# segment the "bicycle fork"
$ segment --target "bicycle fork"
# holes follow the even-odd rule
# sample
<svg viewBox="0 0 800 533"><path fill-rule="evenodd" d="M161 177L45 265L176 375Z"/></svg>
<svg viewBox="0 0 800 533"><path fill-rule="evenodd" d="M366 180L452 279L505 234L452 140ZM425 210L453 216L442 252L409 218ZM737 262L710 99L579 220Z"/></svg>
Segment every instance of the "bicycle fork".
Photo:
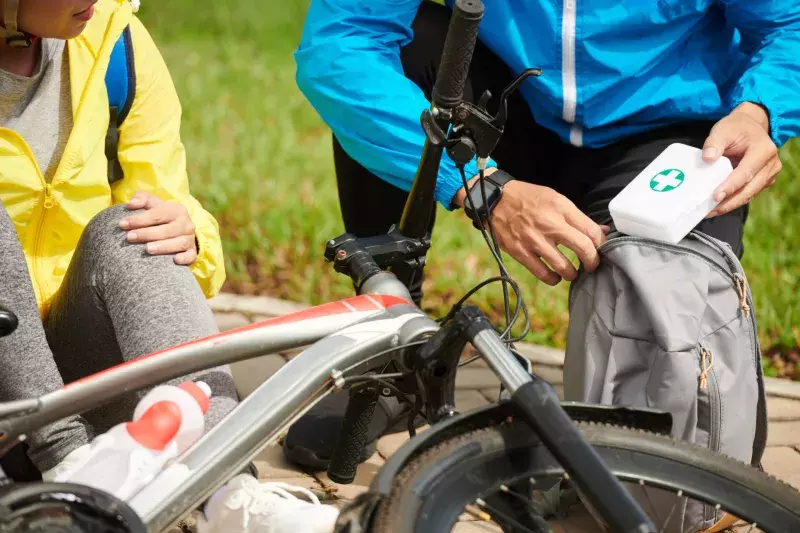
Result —
<svg viewBox="0 0 800 533"><path fill-rule="evenodd" d="M612 531L623 533L653 533L657 530L638 504L611 472L594 449L584 438L573 421L561 406L557 395L546 382L528 373L519 363L500 338L483 313L476 307L469 306L459 310L453 320L437 334L448 335L445 331L449 326L459 330L464 341L471 343L479 354L499 378L523 416L554 457L558 460L572 480L610 527Z"/></svg>

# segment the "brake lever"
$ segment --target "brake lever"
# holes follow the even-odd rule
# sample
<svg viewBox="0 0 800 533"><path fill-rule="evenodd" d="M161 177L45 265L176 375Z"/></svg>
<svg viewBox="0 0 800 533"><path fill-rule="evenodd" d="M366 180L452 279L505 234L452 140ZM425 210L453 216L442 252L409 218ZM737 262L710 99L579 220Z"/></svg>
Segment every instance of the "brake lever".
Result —
<svg viewBox="0 0 800 533"><path fill-rule="evenodd" d="M479 168L484 168L486 161L495 148L503 133L508 114L507 105L509 98L527 78L540 76L543 69L535 68L525 69L509 86L504 89L500 96L498 112L495 116L490 115L486 108L491 96L490 91L485 91L480 98L477 105L467 102L462 102L453 110L452 127L444 144L451 159L459 166L464 166L477 155Z"/></svg>
<svg viewBox="0 0 800 533"><path fill-rule="evenodd" d="M509 98L520 86L528 77L539 77L542 73L542 68L530 68L525 70L508 86L503 91L500 98L500 104L497 115L495 117L492 122L494 126L502 130L504 128L507 117L507 102Z"/></svg>

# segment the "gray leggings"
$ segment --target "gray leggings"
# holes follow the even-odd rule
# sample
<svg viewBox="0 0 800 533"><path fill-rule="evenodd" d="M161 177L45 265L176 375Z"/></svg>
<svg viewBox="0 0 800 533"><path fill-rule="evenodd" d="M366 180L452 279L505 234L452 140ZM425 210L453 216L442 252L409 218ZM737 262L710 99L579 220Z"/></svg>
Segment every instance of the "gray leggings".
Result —
<svg viewBox="0 0 800 533"><path fill-rule="evenodd" d="M119 225L120 218L132 214L123 206L114 206L98 214L85 229L61 287L45 323L41 321L28 271L17 235L4 207L0 202L0 301L19 316L19 326L16 332L0 341L0 402L39 396L58 389L64 384L149 353L216 333L217 327L200 288L188 267L175 265L171 256L148 256L141 244L128 244ZM105 406L53 424L28 435L29 457L41 472L54 467L72 450L90 441L92 437L131 417L141 393L129 395ZM224 366L176 380L197 379L208 382L213 392L210 410L206 417L208 428L217 423L236 405L238 399L229 368Z"/></svg>

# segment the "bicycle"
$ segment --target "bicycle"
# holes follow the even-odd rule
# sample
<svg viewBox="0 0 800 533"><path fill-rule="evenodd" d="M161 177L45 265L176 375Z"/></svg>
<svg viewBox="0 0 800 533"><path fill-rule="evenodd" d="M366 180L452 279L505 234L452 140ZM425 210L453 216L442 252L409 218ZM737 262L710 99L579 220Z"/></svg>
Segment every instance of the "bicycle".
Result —
<svg viewBox="0 0 800 533"><path fill-rule="evenodd" d="M503 132L506 99L525 79L541 72L530 68L502 93L496 117L486 113L487 94L477 106L461 100L483 10L481 0L456 0L431 110L424 110L421 121L427 140L401 224L385 235L360 240L347 233L327 243L325 255L337 271L349 275L358 290L358 296L265 321L155 353L83 379L42 397L0 404L0 455L19 442L33 429L106 403L121 395L207 368L307 346L130 501L126 503L84 487L54 484L11 485L4 487L0 499L5 531L42 531L34 528L56 516L69 531L161 532L191 512L324 396L348 388L351 400L328 474L333 481L347 483L353 480L378 395L393 395L413 404L408 431L414 436L414 415L423 414L431 427L405 444L381 469L369 491L348 505L340 518L337 531L440 533L453 527L463 510L494 521L506 532L550 531L549 519L563 517L548 501L569 501L561 484L573 487L572 503L586 505L593 524L606 524L612 531L645 533L666 530L677 508L680 516L689 497L705 503L703 519L714 520L724 511L770 533L800 531L800 498L794 489L748 466L696 446L668 438L672 420L669 414L650 410L559 402L552 388L525 369L515 355L511 331L519 316L528 316L517 286L504 268L490 220L482 233L502 273L475 288L441 321L434 321L413 304L407 287L419 274L430 246L428 231L439 164L444 149L460 165L477 156L482 167ZM469 413L457 414L454 405L455 376L466 344L470 344L502 382L509 398ZM474 291L491 282L503 283L507 324L503 331L497 331L477 308L463 304ZM659 530L644 510L657 490L676 492L675 503ZM9 334L16 326L12 312L0 311L0 334ZM622 483L634 481L642 494L634 494ZM508 287L517 295L512 314Z"/></svg>

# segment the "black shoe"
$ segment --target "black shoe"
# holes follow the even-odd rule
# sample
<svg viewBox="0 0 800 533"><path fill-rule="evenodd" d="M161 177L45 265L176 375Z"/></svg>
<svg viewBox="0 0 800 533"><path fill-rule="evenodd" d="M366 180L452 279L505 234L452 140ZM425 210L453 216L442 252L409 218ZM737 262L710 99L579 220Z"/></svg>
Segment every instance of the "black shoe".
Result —
<svg viewBox="0 0 800 533"><path fill-rule="evenodd" d="M328 396L316 405L290 428L283 445L284 453L287 460L305 469L313 471L327 471L339 437L349 398L349 391L341 391ZM378 439L383 435L402 431L406 429L410 407L405 402L401 402L393 397L379 397L367 435L365 450L359 459L360 463L369 459L376 451ZM418 427L426 423L418 416L414 425Z"/></svg>

